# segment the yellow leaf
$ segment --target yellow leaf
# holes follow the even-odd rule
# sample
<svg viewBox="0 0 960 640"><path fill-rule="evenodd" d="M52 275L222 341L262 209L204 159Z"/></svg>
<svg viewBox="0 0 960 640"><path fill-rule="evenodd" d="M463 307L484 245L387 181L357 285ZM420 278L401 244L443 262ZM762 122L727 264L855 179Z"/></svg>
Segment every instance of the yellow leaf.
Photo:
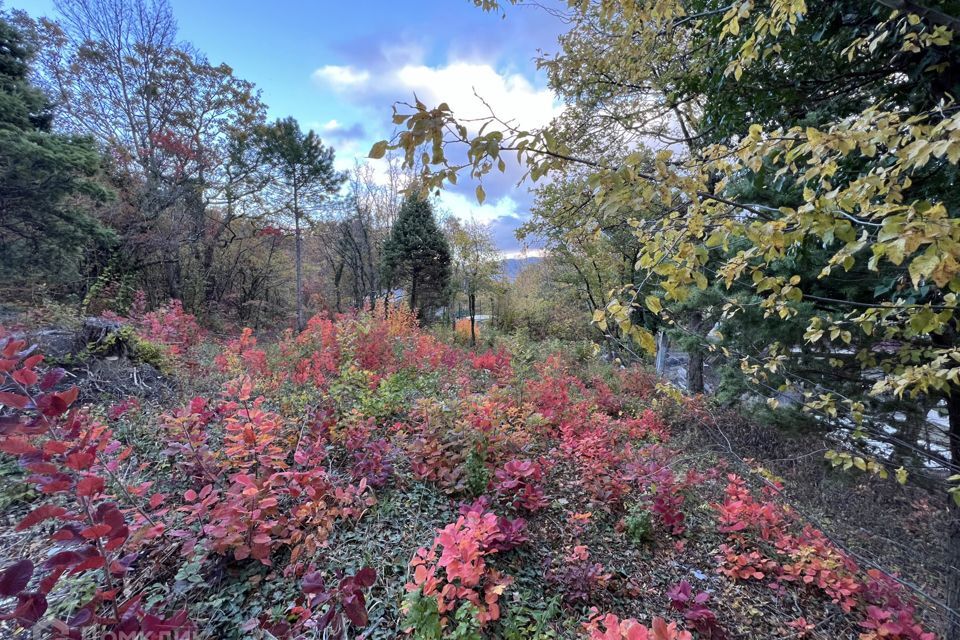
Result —
<svg viewBox="0 0 960 640"><path fill-rule="evenodd" d="M662 308L661 302L659 298L653 295L645 297L645 304L653 313L658 314L661 312Z"/></svg>
<svg viewBox="0 0 960 640"><path fill-rule="evenodd" d="M934 253L927 253L912 260L909 266L909 273L914 286L918 286L920 279L930 275L937 267L940 261L939 256Z"/></svg>
<svg viewBox="0 0 960 640"><path fill-rule="evenodd" d="M908 473L906 469L902 466L895 470L895 476L898 483L902 485L906 483L908 477Z"/></svg>
<svg viewBox="0 0 960 640"><path fill-rule="evenodd" d="M375 143L369 152L368 157L372 159L378 159L383 158L387 150L388 143L384 140Z"/></svg>

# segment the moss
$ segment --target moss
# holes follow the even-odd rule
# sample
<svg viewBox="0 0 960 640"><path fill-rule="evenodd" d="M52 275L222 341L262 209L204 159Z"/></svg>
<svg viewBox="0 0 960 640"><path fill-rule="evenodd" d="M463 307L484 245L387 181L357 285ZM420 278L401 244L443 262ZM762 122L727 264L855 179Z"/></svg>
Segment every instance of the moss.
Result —
<svg viewBox="0 0 960 640"><path fill-rule="evenodd" d="M146 339L137 334L133 327L126 325L107 336L97 344L87 346L87 350L90 354L101 355L112 353L116 353L125 355L136 362L150 365L163 373L170 373L172 366L166 347Z"/></svg>

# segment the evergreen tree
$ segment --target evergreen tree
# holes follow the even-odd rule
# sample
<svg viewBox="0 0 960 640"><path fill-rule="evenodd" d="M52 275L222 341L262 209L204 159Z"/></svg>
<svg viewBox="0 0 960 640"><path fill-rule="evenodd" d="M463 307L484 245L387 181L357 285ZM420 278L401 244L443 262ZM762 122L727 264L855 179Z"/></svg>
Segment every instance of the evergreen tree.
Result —
<svg viewBox="0 0 960 640"><path fill-rule="evenodd" d="M102 200L108 193L93 180L100 168L100 158L92 140L51 133L52 106L47 96L28 80L31 51L20 32L0 13L0 277L7 281L35 273L48 279L65 280L76 273L77 262L86 250L111 243L114 236L91 216L84 204L90 201L76 196L87 195Z"/></svg>
<svg viewBox="0 0 960 640"><path fill-rule="evenodd" d="M404 201L397 220L383 249L383 275L388 287L399 285L407 287L410 309L419 311L422 318L444 300L451 273L451 264L450 250L446 239L436 223L430 203L426 200L415 196L409 196Z"/></svg>
<svg viewBox="0 0 960 640"><path fill-rule="evenodd" d="M347 177L334 169L334 150L323 144L321 139L312 131L304 133L295 119L287 118L265 127L262 133L265 157L272 167L279 209L293 220L295 233L296 293L296 323L298 332L306 327L303 311L302 256L302 226L305 221L309 222L326 199L335 193Z"/></svg>

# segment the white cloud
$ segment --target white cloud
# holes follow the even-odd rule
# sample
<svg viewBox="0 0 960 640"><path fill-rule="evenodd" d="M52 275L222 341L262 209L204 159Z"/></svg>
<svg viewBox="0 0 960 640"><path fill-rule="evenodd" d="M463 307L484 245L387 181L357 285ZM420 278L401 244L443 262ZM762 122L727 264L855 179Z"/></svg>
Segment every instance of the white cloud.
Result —
<svg viewBox="0 0 960 640"><path fill-rule="evenodd" d="M335 90L352 89L364 86L369 80L371 75L368 71L355 69L351 66L327 65L315 70L313 74L314 81L329 83Z"/></svg>
<svg viewBox="0 0 960 640"><path fill-rule="evenodd" d="M445 190L440 193L439 200L440 206L445 209L452 215L463 221L471 221L488 224L501 217L522 217L523 213L518 210L518 206L514 199L509 196L505 196L493 201L489 200L479 205L475 198L456 192Z"/></svg>
<svg viewBox="0 0 960 640"><path fill-rule="evenodd" d="M411 99L414 94L430 108L445 102L450 106L457 118L466 121L489 117L492 111L499 118L521 128L531 128L544 125L561 112L562 107L550 89L537 87L522 74L499 71L487 62L453 61L443 66L432 66L416 63L402 63L374 72L349 66L327 65L313 72L315 79L348 98L365 103L373 96L403 101ZM468 127L478 129L482 123L466 123Z"/></svg>
<svg viewBox="0 0 960 640"><path fill-rule="evenodd" d="M450 63L442 67L432 67L424 65L406 65L397 70L394 79L403 95L416 94L422 102L431 107L445 101L460 120L469 120L488 117L491 111L502 119L523 128L530 128L544 125L560 112L560 106L551 90L546 88L538 89L523 75L515 73L501 73L489 64L459 61Z"/></svg>
<svg viewBox="0 0 960 640"><path fill-rule="evenodd" d="M500 256L504 259L516 259L541 258L546 255L546 250L535 248L524 248L524 249L508 251L500 251Z"/></svg>

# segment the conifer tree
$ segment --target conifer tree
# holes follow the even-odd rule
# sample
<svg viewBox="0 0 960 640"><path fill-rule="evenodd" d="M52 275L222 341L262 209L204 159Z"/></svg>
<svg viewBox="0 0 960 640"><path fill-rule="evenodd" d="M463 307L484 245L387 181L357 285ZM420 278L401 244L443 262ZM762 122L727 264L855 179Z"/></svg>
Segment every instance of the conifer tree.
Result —
<svg viewBox="0 0 960 640"><path fill-rule="evenodd" d="M431 205L427 200L416 196L408 196L404 201L397 220L383 249L383 275L388 287L401 286L406 287L411 310L418 310L422 318L444 300L451 273L451 260L449 247L446 239L436 223Z"/></svg>
<svg viewBox="0 0 960 640"><path fill-rule="evenodd" d="M265 156L273 172L273 184L279 211L294 222L296 279L296 328L301 332L306 326L303 310L302 236L304 223L309 223L318 212L323 202L336 193L346 176L334 169L334 150L324 145L321 139L312 131L304 133L295 119L286 118L264 128L262 134Z"/></svg>
<svg viewBox="0 0 960 640"><path fill-rule="evenodd" d="M76 262L85 249L110 242L113 236L91 216L85 206L91 200L75 197L82 194L102 199L108 194L93 178L99 172L100 156L91 140L51 133L52 109L48 97L28 80L31 52L21 33L0 14L0 275L17 278L35 270L62 280L73 273Z"/></svg>

